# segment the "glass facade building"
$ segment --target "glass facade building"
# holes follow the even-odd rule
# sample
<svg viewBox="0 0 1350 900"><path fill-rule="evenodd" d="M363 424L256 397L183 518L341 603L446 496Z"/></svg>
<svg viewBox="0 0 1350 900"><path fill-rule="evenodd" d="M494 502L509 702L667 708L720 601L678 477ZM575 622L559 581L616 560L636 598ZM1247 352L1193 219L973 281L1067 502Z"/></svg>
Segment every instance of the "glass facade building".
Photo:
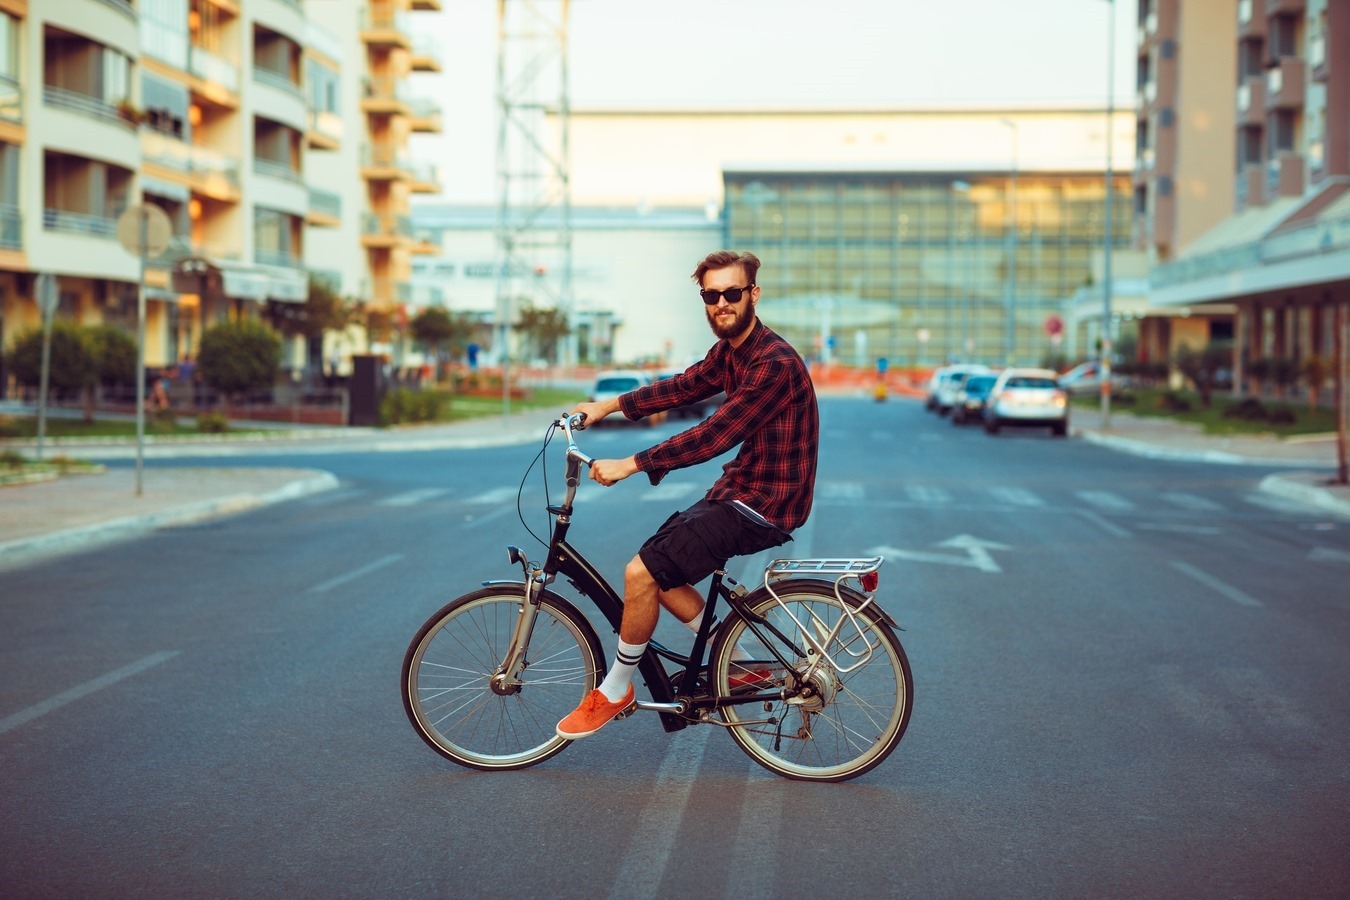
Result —
<svg viewBox="0 0 1350 900"><path fill-rule="evenodd" d="M1093 262L1101 259L1105 237L1105 179L1102 173L991 172L786 172L724 171L726 245L761 256L762 318L810 358L870 367L883 358L895 366L928 366L956 360L1001 364L1037 365L1060 355L1046 325L1076 289L1092 282ZM1114 180L1112 245L1119 250L1132 245L1129 172L1121 172Z"/></svg>

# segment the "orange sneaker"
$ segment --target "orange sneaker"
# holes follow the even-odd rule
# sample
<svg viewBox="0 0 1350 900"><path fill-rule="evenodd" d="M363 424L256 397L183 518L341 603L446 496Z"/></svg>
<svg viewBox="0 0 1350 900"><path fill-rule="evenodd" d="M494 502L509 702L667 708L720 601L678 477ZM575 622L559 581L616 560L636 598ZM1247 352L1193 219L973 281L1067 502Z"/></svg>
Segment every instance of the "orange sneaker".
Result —
<svg viewBox="0 0 1350 900"><path fill-rule="evenodd" d="M556 732L559 737L570 740L580 739L592 735L617 715L635 707L635 688L630 684L626 693L622 699L613 703L598 689L593 690L587 695L578 708L561 720L556 727Z"/></svg>
<svg viewBox="0 0 1350 900"><path fill-rule="evenodd" d="M768 684L772 679L772 672L768 669L745 669L728 676L728 685L733 690L739 690Z"/></svg>

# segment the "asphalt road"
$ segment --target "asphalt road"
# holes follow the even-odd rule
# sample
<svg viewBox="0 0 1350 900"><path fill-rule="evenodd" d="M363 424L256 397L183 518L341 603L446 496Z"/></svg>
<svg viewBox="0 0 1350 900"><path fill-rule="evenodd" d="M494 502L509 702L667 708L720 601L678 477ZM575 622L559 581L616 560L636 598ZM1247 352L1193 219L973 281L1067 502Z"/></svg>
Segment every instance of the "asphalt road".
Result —
<svg viewBox="0 0 1350 900"><path fill-rule="evenodd" d="M917 684L913 720L895 755L869 775L842 785L801 785L762 771L712 726L665 735L654 716L633 716L526 772L489 774L460 769L425 748L405 720L398 696L399 665L411 635L436 608L485 579L513 577L503 549L547 528L539 467L526 481L524 526L515 499L536 448L303 458L341 478L332 492L4 572L0 589L0 883L15 896L666 896L779 896L808 890L834 896L1341 896L1350 878L1350 699L1350 525L1256 493L1261 468L1143 460L1043 434L956 429L913 405L823 400L823 445L815 514L785 551L798 556L885 552L882 603L900 622ZM635 477L609 490L584 484L571 537L607 576L618 579L637 542L716 477L716 463L671 475L658 489ZM679 425L601 428L583 435L593 456L624 455ZM230 465L295 465L281 456L231 460ZM663 622L658 637L678 645L686 632Z"/></svg>

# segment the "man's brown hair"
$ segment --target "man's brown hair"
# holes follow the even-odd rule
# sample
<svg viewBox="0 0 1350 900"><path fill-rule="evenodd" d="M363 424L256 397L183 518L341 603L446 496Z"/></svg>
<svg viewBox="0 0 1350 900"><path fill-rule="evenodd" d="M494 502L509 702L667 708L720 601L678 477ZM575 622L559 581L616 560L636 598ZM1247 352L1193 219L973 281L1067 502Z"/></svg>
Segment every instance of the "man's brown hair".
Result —
<svg viewBox="0 0 1350 900"><path fill-rule="evenodd" d="M761 264L760 259L751 252L739 252L728 250L719 250L708 254L698 265L692 274L691 278L702 287L704 275L709 271L737 265L741 266L748 280L748 284L753 286L756 282L757 272Z"/></svg>

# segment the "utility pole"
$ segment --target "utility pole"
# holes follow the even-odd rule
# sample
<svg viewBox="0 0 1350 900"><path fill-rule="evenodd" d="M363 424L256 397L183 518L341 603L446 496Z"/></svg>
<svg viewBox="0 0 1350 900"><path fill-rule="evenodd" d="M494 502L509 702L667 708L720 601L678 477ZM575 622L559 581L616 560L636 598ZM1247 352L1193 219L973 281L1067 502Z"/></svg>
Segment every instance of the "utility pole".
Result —
<svg viewBox="0 0 1350 900"><path fill-rule="evenodd" d="M1112 260L1113 254L1113 209L1114 181L1113 165L1114 111L1115 5L1114 0L1107 0L1109 12L1107 118L1106 141L1105 210L1103 284L1103 308L1101 334L1101 354L1099 366L1101 407L1101 428L1110 428L1111 398L1112 296L1113 286Z"/></svg>
<svg viewBox="0 0 1350 900"><path fill-rule="evenodd" d="M569 328L562 345L562 364L573 365L577 358L572 283L572 244L570 186L570 108L568 78L568 27L571 0L498 0L498 46L497 97L499 108L497 163L499 194L497 230L499 263L496 300L503 383L503 415L510 412L509 363L509 330L514 300L525 291L539 291L563 316ZM549 129L548 116L553 115L555 128Z"/></svg>

